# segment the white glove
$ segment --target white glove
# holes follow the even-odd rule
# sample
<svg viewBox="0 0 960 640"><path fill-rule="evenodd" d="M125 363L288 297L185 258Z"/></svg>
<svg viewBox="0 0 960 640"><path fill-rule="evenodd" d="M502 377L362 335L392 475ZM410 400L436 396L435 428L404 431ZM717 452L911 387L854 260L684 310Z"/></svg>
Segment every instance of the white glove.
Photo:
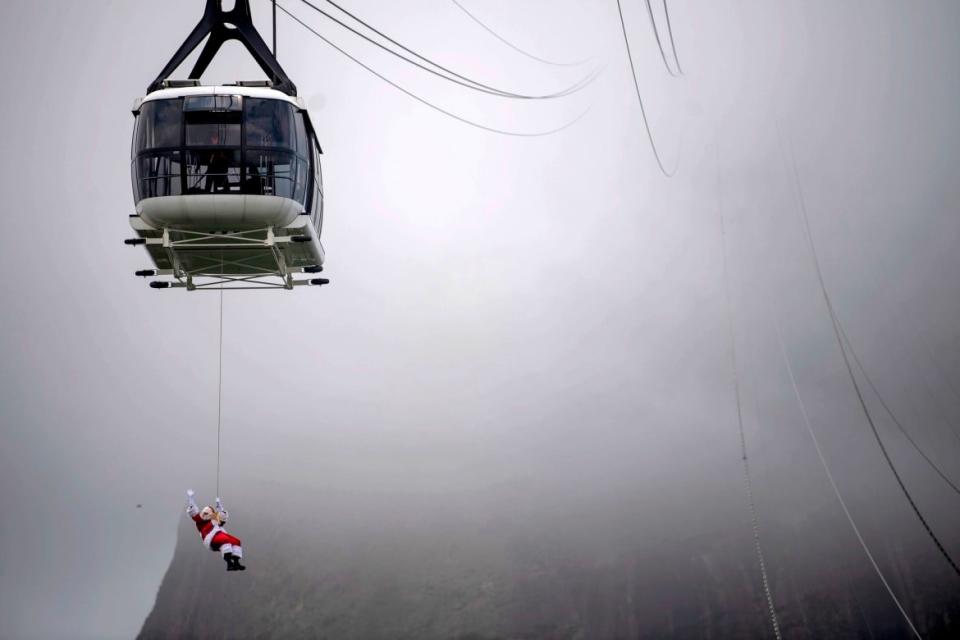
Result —
<svg viewBox="0 0 960 640"><path fill-rule="evenodd" d="M226 522L229 516L227 511L223 508L222 503L219 497L216 497L215 501L216 509L220 516L222 523Z"/></svg>
<svg viewBox="0 0 960 640"><path fill-rule="evenodd" d="M191 489L187 491L188 502L187 511L188 515L192 516L199 512L199 509L194 499L194 491Z"/></svg>

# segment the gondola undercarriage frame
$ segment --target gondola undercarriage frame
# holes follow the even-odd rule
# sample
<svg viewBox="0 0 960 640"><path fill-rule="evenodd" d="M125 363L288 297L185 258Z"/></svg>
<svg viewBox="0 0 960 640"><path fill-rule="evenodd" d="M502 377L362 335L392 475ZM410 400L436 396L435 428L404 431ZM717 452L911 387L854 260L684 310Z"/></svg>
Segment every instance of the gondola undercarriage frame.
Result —
<svg viewBox="0 0 960 640"><path fill-rule="evenodd" d="M145 277L169 277L169 280L155 280L150 283L154 289L185 288L191 291L228 289L238 290L267 289L290 289L301 286L319 286L329 283L325 278L296 279L295 274L314 274L322 271L322 261L315 258L317 250L322 253L312 221L308 215L301 215L292 224L277 228L270 226L233 232L209 232L171 228L157 229L133 214L131 224L140 237L125 241L130 245L143 244L158 268L138 271L137 275Z"/></svg>

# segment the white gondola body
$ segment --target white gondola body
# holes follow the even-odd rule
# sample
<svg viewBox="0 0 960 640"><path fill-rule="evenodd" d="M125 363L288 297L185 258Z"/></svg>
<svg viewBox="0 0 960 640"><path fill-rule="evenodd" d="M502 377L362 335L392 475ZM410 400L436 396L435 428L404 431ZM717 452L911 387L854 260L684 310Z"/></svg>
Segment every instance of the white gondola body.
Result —
<svg viewBox="0 0 960 640"><path fill-rule="evenodd" d="M158 272L175 278L192 288L204 279L217 285L255 283L272 277L289 286L293 273L319 270L325 258L320 239L323 210L323 200L320 152L312 124L301 99L269 88L246 86L190 86L156 90L134 104L136 119L132 152L132 172L136 213L130 217L131 226L143 240Z"/></svg>

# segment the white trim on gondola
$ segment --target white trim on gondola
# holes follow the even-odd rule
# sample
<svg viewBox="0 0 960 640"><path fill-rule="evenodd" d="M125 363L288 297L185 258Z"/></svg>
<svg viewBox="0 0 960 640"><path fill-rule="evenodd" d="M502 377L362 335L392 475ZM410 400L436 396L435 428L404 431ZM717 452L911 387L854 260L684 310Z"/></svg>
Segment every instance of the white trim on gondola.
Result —
<svg viewBox="0 0 960 640"><path fill-rule="evenodd" d="M189 96L232 95L255 98L263 98L285 100L300 109L306 109L306 103L298 96L290 96L271 88L265 87L254 87L238 85L201 85L200 86L169 88L157 90L140 99L135 104L135 108L149 101L164 99L172 99Z"/></svg>
<svg viewBox="0 0 960 640"><path fill-rule="evenodd" d="M134 114L138 113L143 104L154 100L171 99L190 96L228 95L256 98L282 100L291 104L303 113L304 117L312 128L312 120L305 102L300 96L291 96L271 88L236 85L207 85L201 86L170 88L157 90L135 101L132 110Z"/></svg>

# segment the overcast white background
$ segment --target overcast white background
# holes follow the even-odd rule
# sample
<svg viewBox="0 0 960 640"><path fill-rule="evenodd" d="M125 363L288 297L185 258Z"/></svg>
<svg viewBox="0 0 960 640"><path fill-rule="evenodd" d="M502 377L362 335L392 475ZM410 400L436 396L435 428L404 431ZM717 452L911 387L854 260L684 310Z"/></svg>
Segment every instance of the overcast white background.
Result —
<svg viewBox="0 0 960 640"><path fill-rule="evenodd" d="M728 486L731 504L743 507L722 280L718 205L727 219L734 317L746 394L760 407L747 413L747 433L762 514L775 508L785 484L808 481L811 502L831 500L791 401L772 331L779 317L831 459L844 462L841 483L861 505L889 502L893 519L915 528L852 400L798 224L795 193L777 136L777 120L794 147L825 274L839 313L872 374L946 471L960 475L956 382L960 383L957 175L960 6L953 2L676 0L669 6L685 77L666 76L641 1L623 1L651 126L667 165L680 164L671 181L658 174L642 127L613 0L464 0L465 5L518 45L557 61L591 58L604 72L592 86L566 99L534 104L476 96L398 65L289 0L290 9L399 83L472 120L519 131L549 130L590 111L571 128L542 139L507 137L476 130L431 111L370 75L281 15L279 59L307 101L323 147L329 288L225 296L223 493L229 507L241 499L231 487L265 484L431 492L528 478L547 487L635 485L639 502L665 481L687 488L692 509L707 485ZM0 7L2 182L0 310L0 638L133 637L148 612L173 548L184 488L214 494L217 295L151 290L132 272L150 266L142 249L123 246L133 206L129 176L130 108L202 14L201 0L89 2L7 0ZM348 6L398 39L462 72L515 91L545 92L568 86L590 68L554 68L535 63L496 42L446 0L352 0ZM950 495L899 440L890 447L951 550L960 551ZM235 47L218 59L205 79L215 82L260 77L254 65ZM269 40L269 2L256 0L255 21Z"/></svg>

